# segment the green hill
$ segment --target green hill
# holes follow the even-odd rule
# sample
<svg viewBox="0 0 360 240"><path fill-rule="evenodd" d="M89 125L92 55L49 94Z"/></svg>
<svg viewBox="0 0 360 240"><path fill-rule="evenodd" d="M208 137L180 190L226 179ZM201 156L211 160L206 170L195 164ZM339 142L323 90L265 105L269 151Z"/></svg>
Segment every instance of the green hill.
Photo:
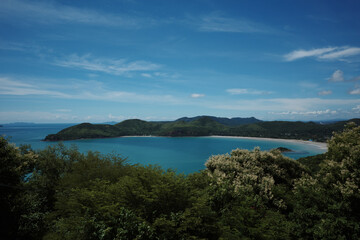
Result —
<svg viewBox="0 0 360 240"><path fill-rule="evenodd" d="M217 118L209 116L201 116L190 119L184 118L169 122L149 122L137 119L127 120L114 125L82 123L62 130L56 134L51 134L46 137L45 141L71 140L89 138L105 138L127 136L143 136L147 135L160 136L171 136L175 137L184 136L209 136L213 135L232 136L260 137L277 138L311 140L324 142L330 138L333 132L342 131L345 124L351 121L360 124L360 119L353 119L346 121L342 121L329 124L323 124L312 122L268 121L258 121L248 124L241 124L233 126L228 123L227 125L220 123L221 118Z"/></svg>
<svg viewBox="0 0 360 240"><path fill-rule="evenodd" d="M200 118L207 117L221 124L228 126L235 126L249 124L253 123L262 122L262 121L253 117L247 118L242 118L238 117L234 118L228 118L209 116L196 116L198 117L187 118L189 117L184 117L177 120L176 121L190 122L198 120Z"/></svg>

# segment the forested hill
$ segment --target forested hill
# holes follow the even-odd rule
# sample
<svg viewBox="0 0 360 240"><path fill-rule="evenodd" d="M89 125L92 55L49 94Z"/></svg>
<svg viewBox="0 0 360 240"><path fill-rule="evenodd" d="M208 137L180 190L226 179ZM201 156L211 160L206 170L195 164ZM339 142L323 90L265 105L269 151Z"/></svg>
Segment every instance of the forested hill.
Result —
<svg viewBox="0 0 360 240"><path fill-rule="evenodd" d="M143 136L147 135L160 136L171 136L175 137L182 136L209 136L213 135L230 136L266 137L273 138L296 139L319 141L325 141L331 137L332 133L343 130L344 126L347 122L354 122L360 125L360 119L352 119L347 121L343 121L330 124L322 124L311 122L270 121L263 121L253 118L254 123L233 125L233 122L226 124L221 123L218 121L224 121L224 118L217 118L206 116L202 116L197 118L185 118L170 122L149 122L137 119L127 120L114 125L106 124L96 124L84 123L67 128L62 130L56 134L50 134L43 140L51 141L71 140L89 138L106 138L126 136Z"/></svg>
<svg viewBox="0 0 360 240"><path fill-rule="evenodd" d="M223 124L227 126L233 126L249 124L253 123L262 122L262 120L257 119L253 117L247 118L239 118L241 117L231 118L218 117L210 116L196 116L198 117L187 118L189 117L184 117L177 120L176 121L192 122L201 118L207 117L219 123Z"/></svg>

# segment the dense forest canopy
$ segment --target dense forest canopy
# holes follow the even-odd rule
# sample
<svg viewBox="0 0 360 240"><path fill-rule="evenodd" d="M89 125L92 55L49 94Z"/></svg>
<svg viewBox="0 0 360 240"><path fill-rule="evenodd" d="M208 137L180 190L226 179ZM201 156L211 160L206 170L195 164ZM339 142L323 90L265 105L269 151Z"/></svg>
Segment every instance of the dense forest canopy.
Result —
<svg viewBox="0 0 360 240"><path fill-rule="evenodd" d="M62 130L56 134L51 134L46 137L44 141L53 141L70 140L88 138L104 138L126 136L141 136L145 135L178 137L181 136L209 136L213 135L230 136L263 137L273 138L294 139L310 140L323 142L329 139L334 131L341 131L346 123L351 121L360 124L360 119L356 119L328 124L323 124L312 122L266 121L261 121L255 118L220 118L209 116L200 116L192 118L181 118L175 121L167 122L149 122L137 119L126 120L115 125L82 123Z"/></svg>
<svg viewBox="0 0 360 240"><path fill-rule="evenodd" d="M342 132L335 133L328 143L328 153L296 161L282 155L280 150L262 151L257 148L250 150L237 149L228 154L211 156L206 163L206 168L202 171L187 175L178 174L171 170L164 170L157 166L132 165L117 155L102 155L96 152L81 153L74 147L68 148L60 144L36 151L27 146L17 147L0 137L0 176L1 236L5 239L360 239L360 127L349 123Z"/></svg>

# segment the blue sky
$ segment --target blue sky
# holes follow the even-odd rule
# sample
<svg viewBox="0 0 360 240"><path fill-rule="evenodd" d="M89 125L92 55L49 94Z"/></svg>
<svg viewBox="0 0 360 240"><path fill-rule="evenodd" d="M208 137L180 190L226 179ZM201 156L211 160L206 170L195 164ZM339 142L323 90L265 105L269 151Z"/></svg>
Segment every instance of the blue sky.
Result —
<svg viewBox="0 0 360 240"><path fill-rule="evenodd" d="M0 123L24 121L43 123L120 121L131 118L138 118L146 120L172 120L185 116L210 115L226 117L255 117L265 120L305 120L346 119L360 116L360 1L263 1L159 0L49 1L0 0Z"/></svg>

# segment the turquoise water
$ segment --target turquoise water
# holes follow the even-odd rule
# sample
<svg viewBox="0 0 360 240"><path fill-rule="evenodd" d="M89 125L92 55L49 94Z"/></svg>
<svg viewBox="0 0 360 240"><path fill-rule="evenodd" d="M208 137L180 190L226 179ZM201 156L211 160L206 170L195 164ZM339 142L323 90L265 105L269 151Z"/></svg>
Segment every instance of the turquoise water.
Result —
<svg viewBox="0 0 360 240"><path fill-rule="evenodd" d="M115 152L128 159L129 163L151 164L155 164L159 165L165 169L171 168L177 170L177 172L189 173L204 169L204 164L211 155L222 154L227 153L236 148L251 149L258 146L263 150L268 150L279 147L285 147L293 150L294 152L283 154L289 157L296 159L301 157L319 154L324 152L324 150L312 145L299 143L276 141L270 141L254 139L219 138L209 137L120 137L122 138L99 139L91 139L67 141L63 143L68 146L75 144L81 152L94 151L98 151L105 154ZM47 146L57 144L53 142L45 142L41 141L47 134L56 133L62 129L73 124L35 124L11 125L5 124L0 129L0 135L11 136L10 142L17 144L29 144L35 149L42 149Z"/></svg>

